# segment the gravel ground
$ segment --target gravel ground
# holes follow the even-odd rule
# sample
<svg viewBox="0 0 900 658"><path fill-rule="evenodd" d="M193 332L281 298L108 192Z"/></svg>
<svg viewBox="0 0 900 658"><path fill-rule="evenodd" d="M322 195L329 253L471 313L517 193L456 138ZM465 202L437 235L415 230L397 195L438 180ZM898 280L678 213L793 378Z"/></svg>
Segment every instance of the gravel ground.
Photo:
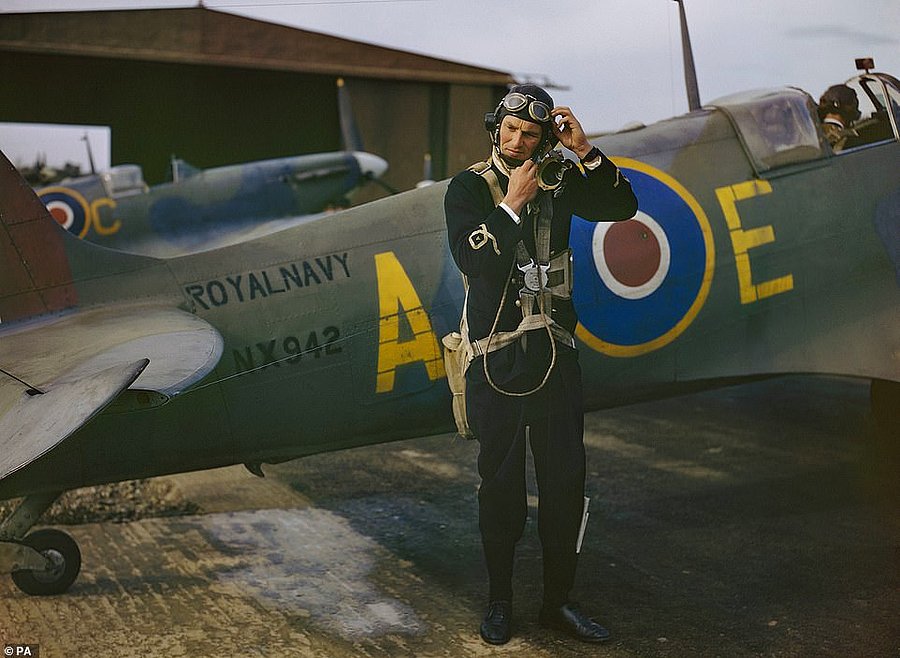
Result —
<svg viewBox="0 0 900 658"><path fill-rule="evenodd" d="M142 479L84 488L65 492L42 516L38 523L42 525L74 525L97 522L127 522L145 518L174 516L199 512L199 506L191 502L181 500L174 494L172 485L164 480ZM20 499L0 501L0 519L6 518L7 514L17 505Z"/></svg>

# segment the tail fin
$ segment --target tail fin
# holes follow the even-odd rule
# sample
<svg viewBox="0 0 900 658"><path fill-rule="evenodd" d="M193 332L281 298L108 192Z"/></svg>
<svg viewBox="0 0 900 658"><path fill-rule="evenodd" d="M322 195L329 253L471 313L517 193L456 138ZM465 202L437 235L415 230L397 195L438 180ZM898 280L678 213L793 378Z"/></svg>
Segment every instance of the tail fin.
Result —
<svg viewBox="0 0 900 658"><path fill-rule="evenodd" d="M68 235L55 221L27 183L4 154L0 153L0 322L4 323L71 307L77 304L76 291L64 244Z"/></svg>

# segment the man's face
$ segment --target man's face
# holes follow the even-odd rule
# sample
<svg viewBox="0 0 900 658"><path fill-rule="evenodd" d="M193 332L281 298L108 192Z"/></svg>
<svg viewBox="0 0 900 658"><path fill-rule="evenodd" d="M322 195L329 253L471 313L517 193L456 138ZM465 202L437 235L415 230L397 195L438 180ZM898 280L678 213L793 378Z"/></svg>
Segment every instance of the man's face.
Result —
<svg viewBox="0 0 900 658"><path fill-rule="evenodd" d="M506 115L502 120L499 133L500 153L509 160L520 164L530 158L541 141L542 129L539 124L521 119L511 115Z"/></svg>

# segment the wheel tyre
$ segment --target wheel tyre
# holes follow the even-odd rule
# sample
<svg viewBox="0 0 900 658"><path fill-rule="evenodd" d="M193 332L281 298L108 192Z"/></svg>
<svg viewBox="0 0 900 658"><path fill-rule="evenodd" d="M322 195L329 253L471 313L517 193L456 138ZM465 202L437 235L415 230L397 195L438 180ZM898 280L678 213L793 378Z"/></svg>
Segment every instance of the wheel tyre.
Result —
<svg viewBox="0 0 900 658"><path fill-rule="evenodd" d="M49 571L39 571L25 570L12 572L12 578L17 587L27 594L40 596L60 594L67 591L79 574L81 565L81 554L77 544L73 538L64 532L53 529L41 529L29 534L22 540L22 544L29 546L51 560L55 566Z"/></svg>

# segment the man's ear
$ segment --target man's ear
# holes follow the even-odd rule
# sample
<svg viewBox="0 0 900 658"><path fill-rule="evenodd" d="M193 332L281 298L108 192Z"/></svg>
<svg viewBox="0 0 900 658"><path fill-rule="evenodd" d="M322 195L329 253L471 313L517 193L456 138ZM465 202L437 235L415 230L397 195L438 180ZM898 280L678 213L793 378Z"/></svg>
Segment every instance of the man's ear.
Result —
<svg viewBox="0 0 900 658"><path fill-rule="evenodd" d="M492 112L485 113L484 124L485 130L492 134L497 128L496 114Z"/></svg>

